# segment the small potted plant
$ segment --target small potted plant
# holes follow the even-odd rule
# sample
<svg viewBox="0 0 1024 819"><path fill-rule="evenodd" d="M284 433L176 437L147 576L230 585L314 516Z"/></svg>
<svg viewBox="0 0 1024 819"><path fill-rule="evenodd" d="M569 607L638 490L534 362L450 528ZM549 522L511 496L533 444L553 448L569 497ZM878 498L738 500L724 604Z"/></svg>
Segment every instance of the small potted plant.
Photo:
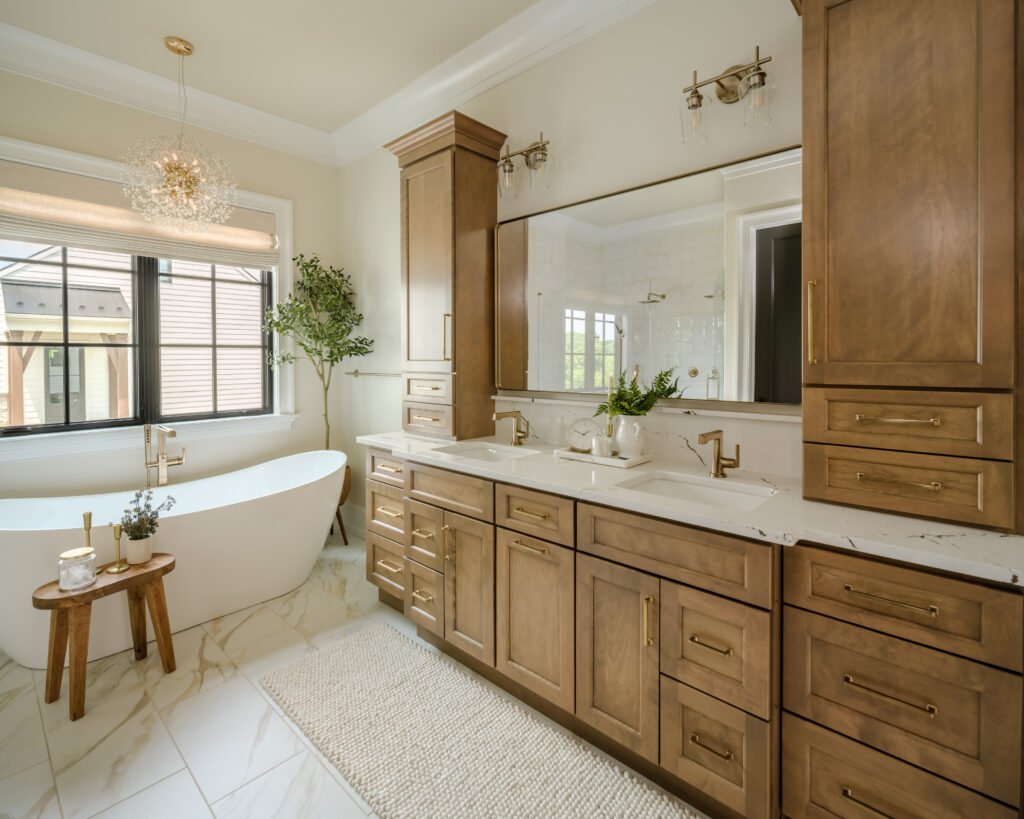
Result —
<svg viewBox="0 0 1024 819"><path fill-rule="evenodd" d="M643 454L645 439L643 427L635 418L647 415L660 399L674 396L679 392L678 379L671 380L675 367L658 372L648 388L643 388L638 379L639 367L635 367L631 379L627 384L625 371L620 373L617 385L611 380L608 397L597 409L594 415L608 414L610 423L618 416L619 421L614 431L614 443L620 457L626 459L638 457Z"/></svg>
<svg viewBox="0 0 1024 819"><path fill-rule="evenodd" d="M125 510L121 522L123 533L127 536L126 559L129 565L139 565L147 562L152 558L154 537L159 525L159 514L171 510L176 500L170 496L157 506L153 507L153 493L151 489L140 489L135 492L132 500Z"/></svg>

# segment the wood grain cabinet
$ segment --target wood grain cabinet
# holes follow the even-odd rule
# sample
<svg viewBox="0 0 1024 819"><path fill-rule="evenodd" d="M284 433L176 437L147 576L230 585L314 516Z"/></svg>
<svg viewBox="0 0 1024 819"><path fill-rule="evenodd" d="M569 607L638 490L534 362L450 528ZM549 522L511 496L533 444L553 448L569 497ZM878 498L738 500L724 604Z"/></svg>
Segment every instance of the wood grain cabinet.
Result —
<svg viewBox="0 0 1024 819"><path fill-rule="evenodd" d="M486 665L493 666L495 654L494 607L494 528L491 524L445 511L442 529L442 547L444 551L444 636L445 640Z"/></svg>

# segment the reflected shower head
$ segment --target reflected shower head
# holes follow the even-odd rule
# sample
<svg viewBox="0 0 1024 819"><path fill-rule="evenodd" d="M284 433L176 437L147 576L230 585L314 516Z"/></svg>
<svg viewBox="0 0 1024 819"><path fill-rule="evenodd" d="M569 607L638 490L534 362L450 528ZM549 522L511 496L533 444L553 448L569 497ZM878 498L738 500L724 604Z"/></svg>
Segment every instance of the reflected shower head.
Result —
<svg viewBox="0 0 1024 819"><path fill-rule="evenodd" d="M646 298L639 300L638 303L643 304L650 304L659 303L663 301L667 298L667 294L663 293L656 293L648 291Z"/></svg>

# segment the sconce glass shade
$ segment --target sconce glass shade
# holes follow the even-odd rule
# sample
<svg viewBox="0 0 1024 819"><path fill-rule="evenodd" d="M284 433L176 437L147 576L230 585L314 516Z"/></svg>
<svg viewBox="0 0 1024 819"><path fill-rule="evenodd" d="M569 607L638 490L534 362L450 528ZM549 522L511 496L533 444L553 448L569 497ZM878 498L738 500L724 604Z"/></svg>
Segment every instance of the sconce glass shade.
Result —
<svg viewBox="0 0 1024 819"><path fill-rule="evenodd" d="M680 111L682 139L684 144L706 142L708 138L707 131L709 108L712 100L695 89L682 98Z"/></svg>
<svg viewBox="0 0 1024 819"><path fill-rule="evenodd" d="M766 125L772 121L772 107L774 99L775 85L769 82L765 71L754 71L743 79L740 84L739 93L744 105L744 125Z"/></svg>
<svg viewBox="0 0 1024 819"><path fill-rule="evenodd" d="M551 165L551 158L546 148L541 148L527 154L525 158L526 164L530 171L530 176L531 188L538 189L546 189L550 187Z"/></svg>
<svg viewBox="0 0 1024 819"><path fill-rule="evenodd" d="M499 197L515 198L517 179L513 162L508 156L500 160L497 164L497 180Z"/></svg>

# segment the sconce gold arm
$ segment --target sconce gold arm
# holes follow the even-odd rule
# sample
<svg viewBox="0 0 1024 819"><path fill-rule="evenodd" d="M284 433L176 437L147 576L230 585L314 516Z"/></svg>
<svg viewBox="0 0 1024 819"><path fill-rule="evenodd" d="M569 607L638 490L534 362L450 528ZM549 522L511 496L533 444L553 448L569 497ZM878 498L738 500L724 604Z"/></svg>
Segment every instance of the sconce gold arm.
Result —
<svg viewBox="0 0 1024 819"><path fill-rule="evenodd" d="M771 56L764 57L760 57L759 46L755 47L755 60L745 65L732 67L717 75L699 82L695 79L693 83L683 89L683 93L693 92L707 85L719 83L728 78L742 79L746 74L773 60Z"/></svg>

